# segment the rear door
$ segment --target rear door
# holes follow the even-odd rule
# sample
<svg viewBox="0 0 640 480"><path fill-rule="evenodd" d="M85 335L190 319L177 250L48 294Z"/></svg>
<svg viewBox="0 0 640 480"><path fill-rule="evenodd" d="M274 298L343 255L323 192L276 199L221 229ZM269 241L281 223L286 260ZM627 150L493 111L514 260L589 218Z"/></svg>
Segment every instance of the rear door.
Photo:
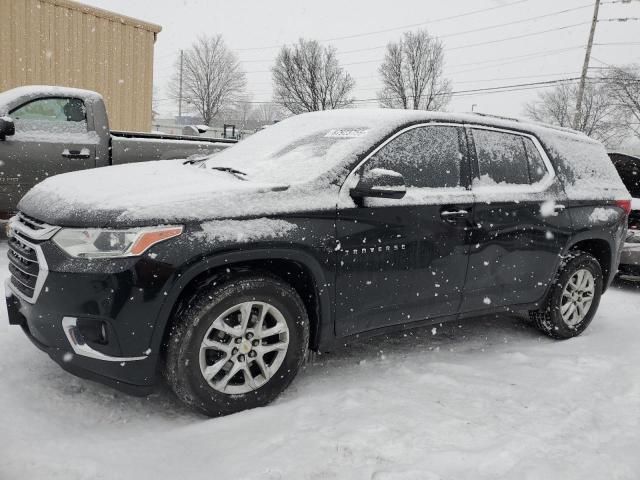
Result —
<svg viewBox="0 0 640 480"><path fill-rule="evenodd" d="M88 124L85 106L81 99L73 98L41 98L29 102L8 113L15 122L15 135L6 137L6 141L0 142L0 157L4 163L0 177L3 210L14 210L19 200L32 186L50 176L71 171L94 167L98 137Z"/></svg>
<svg viewBox="0 0 640 480"><path fill-rule="evenodd" d="M475 311L500 306L524 304L540 300L557 269L563 247L567 242L571 224L566 206L562 201L566 196L541 145L534 136L485 127L467 128L473 159L474 178L471 186L476 200L474 213L469 265L462 312Z"/></svg>
<svg viewBox="0 0 640 480"><path fill-rule="evenodd" d="M377 167L403 174L408 194L402 199L364 199L362 206L339 207L337 214L337 236L339 243L337 251L336 305L336 332L339 337L373 329L456 314L459 309L466 271L469 246L468 230L473 200L471 192L466 188L470 179L463 128L453 125L422 125L409 128L383 143L351 176Z"/></svg>

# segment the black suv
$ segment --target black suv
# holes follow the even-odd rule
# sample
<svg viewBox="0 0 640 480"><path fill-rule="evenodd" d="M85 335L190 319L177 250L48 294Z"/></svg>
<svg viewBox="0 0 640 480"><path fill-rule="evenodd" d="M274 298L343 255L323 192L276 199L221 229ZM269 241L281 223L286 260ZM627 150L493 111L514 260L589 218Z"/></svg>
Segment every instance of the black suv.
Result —
<svg viewBox="0 0 640 480"><path fill-rule="evenodd" d="M66 370L131 392L148 393L162 376L182 401L211 416L267 404L286 388L298 372L308 349L324 351L358 337L493 312L527 310L543 332L559 340L580 334L592 320L601 296L616 273L631 199L601 144L575 132L488 116L356 109L299 115L268 128L225 151L206 158L144 163L53 176L35 187L22 200L9 232L10 277L6 291L10 320Z"/></svg>

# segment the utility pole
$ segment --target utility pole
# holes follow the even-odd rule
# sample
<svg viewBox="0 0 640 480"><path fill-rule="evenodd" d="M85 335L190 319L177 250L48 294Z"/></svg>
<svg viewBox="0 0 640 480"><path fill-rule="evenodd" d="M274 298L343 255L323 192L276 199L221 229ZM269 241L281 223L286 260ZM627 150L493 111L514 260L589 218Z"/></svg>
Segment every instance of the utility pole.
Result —
<svg viewBox="0 0 640 480"><path fill-rule="evenodd" d="M582 118L581 110L586 80L590 59L594 36L597 23L600 3L600 0L595 0L594 10L592 20L584 61L582 69L580 82L577 94L576 109L573 128L578 129L580 125Z"/></svg>
<svg viewBox="0 0 640 480"><path fill-rule="evenodd" d="M183 50L180 50L180 62L179 85L179 115L178 115L180 120L179 121L181 122L182 113L182 109L183 87Z"/></svg>

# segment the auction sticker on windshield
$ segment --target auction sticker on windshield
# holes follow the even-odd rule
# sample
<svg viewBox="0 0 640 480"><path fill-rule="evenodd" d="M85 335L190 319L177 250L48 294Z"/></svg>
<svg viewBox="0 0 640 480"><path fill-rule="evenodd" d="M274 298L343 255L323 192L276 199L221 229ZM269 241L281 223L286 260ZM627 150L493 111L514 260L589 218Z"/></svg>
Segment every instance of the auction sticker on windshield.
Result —
<svg viewBox="0 0 640 480"><path fill-rule="evenodd" d="M356 138L361 137L367 134L368 129L360 128L353 129L333 129L328 132L324 137L335 138Z"/></svg>

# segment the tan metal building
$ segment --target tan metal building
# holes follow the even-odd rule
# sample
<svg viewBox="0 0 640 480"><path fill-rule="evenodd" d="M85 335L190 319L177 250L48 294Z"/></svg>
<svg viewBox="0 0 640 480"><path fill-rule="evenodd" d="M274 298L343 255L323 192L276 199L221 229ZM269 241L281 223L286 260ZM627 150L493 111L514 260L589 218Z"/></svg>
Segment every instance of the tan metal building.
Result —
<svg viewBox="0 0 640 480"><path fill-rule="evenodd" d="M21 85L39 84L75 87L97 91L105 97L112 129L143 131L151 130L152 111L154 43L157 35L161 30L160 26L69 0L0 0L0 92Z"/></svg>

